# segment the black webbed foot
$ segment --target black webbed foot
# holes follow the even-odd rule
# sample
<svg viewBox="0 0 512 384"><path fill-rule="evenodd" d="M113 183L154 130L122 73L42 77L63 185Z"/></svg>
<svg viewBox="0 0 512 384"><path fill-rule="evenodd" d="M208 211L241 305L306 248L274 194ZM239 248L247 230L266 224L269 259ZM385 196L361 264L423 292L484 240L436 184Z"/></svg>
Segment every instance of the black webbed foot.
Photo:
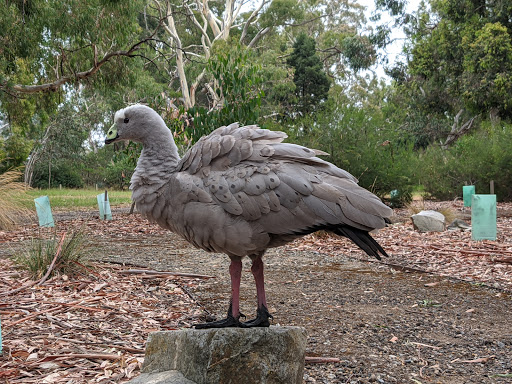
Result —
<svg viewBox="0 0 512 384"><path fill-rule="evenodd" d="M238 327L242 327L241 323L239 320L240 317L246 318L242 313L237 317L235 318L232 313L232 308L231 303L228 310L227 318L222 320L203 323L195 324L193 325L195 329L206 329L215 328Z"/></svg>
<svg viewBox="0 0 512 384"><path fill-rule="evenodd" d="M269 327L270 323L269 319L273 319L273 316L269 313L267 308L266 307L262 305L261 307L257 309L257 316L256 318L243 323L239 323L241 324L240 326L244 328L257 327Z"/></svg>

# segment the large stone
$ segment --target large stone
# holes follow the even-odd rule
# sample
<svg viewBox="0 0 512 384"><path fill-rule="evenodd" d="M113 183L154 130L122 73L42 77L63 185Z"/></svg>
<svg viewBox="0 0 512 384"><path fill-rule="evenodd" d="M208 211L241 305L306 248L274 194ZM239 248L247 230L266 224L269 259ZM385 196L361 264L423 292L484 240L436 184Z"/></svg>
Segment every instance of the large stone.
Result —
<svg viewBox="0 0 512 384"><path fill-rule="evenodd" d="M421 232L430 232L434 231L440 232L445 230L445 216L439 212L431 210L425 210L411 216L412 221L415 229Z"/></svg>
<svg viewBox="0 0 512 384"><path fill-rule="evenodd" d="M284 327L275 326L267 328L253 328L249 329L233 328L199 330L188 329L150 333L146 346L146 354L142 373L150 373L174 370L180 371L186 378L198 384L296 384L302 383L307 335L304 328L296 327Z"/></svg>

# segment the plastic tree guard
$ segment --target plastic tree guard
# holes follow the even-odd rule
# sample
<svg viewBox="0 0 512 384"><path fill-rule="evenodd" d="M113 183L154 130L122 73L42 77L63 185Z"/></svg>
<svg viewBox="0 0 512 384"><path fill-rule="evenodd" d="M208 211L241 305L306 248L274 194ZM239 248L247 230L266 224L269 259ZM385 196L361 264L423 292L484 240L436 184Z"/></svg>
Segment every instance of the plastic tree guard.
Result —
<svg viewBox="0 0 512 384"><path fill-rule="evenodd" d="M472 240L496 240L497 233L496 210L497 208L496 195L473 194L472 199L472 210L471 214L472 222Z"/></svg>
<svg viewBox="0 0 512 384"><path fill-rule="evenodd" d="M34 199L37 215L39 220L39 225L42 227L54 227L54 221L51 210L50 203L48 196L42 196Z"/></svg>
<svg viewBox="0 0 512 384"><path fill-rule="evenodd" d="M464 207L471 207L472 205L472 195L476 194L475 193L475 186L471 185L469 186L463 186L463 197Z"/></svg>

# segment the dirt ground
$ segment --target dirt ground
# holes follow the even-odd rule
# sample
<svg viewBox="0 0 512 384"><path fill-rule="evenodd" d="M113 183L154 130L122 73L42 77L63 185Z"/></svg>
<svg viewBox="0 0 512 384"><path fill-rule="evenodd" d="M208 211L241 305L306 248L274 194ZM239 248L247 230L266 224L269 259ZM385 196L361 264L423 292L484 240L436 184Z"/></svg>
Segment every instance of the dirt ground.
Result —
<svg viewBox="0 0 512 384"><path fill-rule="evenodd" d="M281 248L270 252L265 256L266 282L270 311L274 317L274 324L301 326L308 331L307 355L340 358L339 364L306 365L304 383L315 383L508 383L512 383L512 347L511 314L512 302L510 294L481 286L420 273L401 272L388 268L358 261L342 255L333 256L312 252L297 251ZM215 279L205 280L190 292L200 305L215 316L222 317L226 312L230 290L228 269L229 259L225 256L208 254L190 247L187 243L172 234L149 237L143 242L105 242L98 245L102 252L98 259L146 266L157 269L213 275ZM244 266L241 309L250 318L255 314L255 291L248 261Z"/></svg>
<svg viewBox="0 0 512 384"><path fill-rule="evenodd" d="M388 266L363 261L350 250L331 253L323 253L294 246L288 246L269 251L264 259L265 266L267 297L274 324L300 326L304 327L308 334L307 355L337 358L340 362L324 364L306 364L304 383L441 383L445 384L480 383L512 383L512 295L505 290L431 274L392 269ZM169 232L156 231L140 235L112 234L96 237L93 246L93 258L102 261L149 267L153 269L210 275L216 278L202 280L191 288L189 292L199 307L204 307L203 316L192 315L183 325L203 321L207 313L223 318L227 309L230 290L228 268L229 260L226 256L206 253L193 247ZM255 290L249 264L246 260L242 279L241 310L251 319L255 313ZM0 251L0 258L8 255L16 246L11 244L10 251ZM72 218L62 214L59 220L68 220ZM196 307L190 314L198 313Z"/></svg>

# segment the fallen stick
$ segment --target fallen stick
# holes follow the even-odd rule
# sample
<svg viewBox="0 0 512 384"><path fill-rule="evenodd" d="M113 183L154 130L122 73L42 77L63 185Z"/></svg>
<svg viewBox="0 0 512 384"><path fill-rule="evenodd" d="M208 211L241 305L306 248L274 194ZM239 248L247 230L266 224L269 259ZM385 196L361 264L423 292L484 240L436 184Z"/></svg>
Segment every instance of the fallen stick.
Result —
<svg viewBox="0 0 512 384"><path fill-rule="evenodd" d="M449 252L472 254L485 256L489 256L493 255L497 253L512 253L512 251L511 251L499 249L492 250L494 249L478 250L470 250L458 249L446 248L434 245L430 245L430 248L440 251Z"/></svg>
<svg viewBox="0 0 512 384"><path fill-rule="evenodd" d="M24 318L18 320L12 323L4 324L5 328L13 327L13 326L23 322L39 316L40 315L53 312L55 311L60 312L66 311L68 306L77 306L84 302L89 303L100 300L113 297L119 294L110 294L112 295L101 296L97 296L89 299L81 300L70 303L58 303L59 307L55 307L47 309L42 311L36 312Z"/></svg>
<svg viewBox="0 0 512 384"><path fill-rule="evenodd" d="M422 343L414 342L409 342L412 344L419 346L431 348L437 350L441 349L441 347L430 345Z"/></svg>
<svg viewBox="0 0 512 384"><path fill-rule="evenodd" d="M71 343L82 344L92 345L105 346L111 348L123 349L124 350L128 352L139 354L144 354L145 350L145 349L130 347L118 344L112 344L101 342L92 342L80 340L66 338L54 337L50 336L49 338L56 339L54 340L59 340Z"/></svg>
<svg viewBox="0 0 512 384"><path fill-rule="evenodd" d="M62 235L58 245L57 250L53 259L46 273L36 285L40 285L44 283L50 275L55 265L57 259L60 254L65 237L67 232L65 231Z"/></svg>
<svg viewBox="0 0 512 384"><path fill-rule="evenodd" d="M214 276L195 274L177 272L165 271L147 270L141 269L131 269L123 271L119 271L120 274L142 274L153 275L172 276L176 276L194 278L199 278L206 279L215 278L215 276Z"/></svg>
<svg viewBox="0 0 512 384"><path fill-rule="evenodd" d="M492 359L496 357L495 355L491 355L491 356L479 358L471 360L462 360L458 359L458 358L451 361L451 363L457 362L464 363L485 363Z"/></svg>
<svg viewBox="0 0 512 384"><path fill-rule="evenodd" d="M72 353L70 354L61 354L45 356L43 360L58 359L62 359L62 358L66 359L79 358L91 359L112 360L119 360L122 356L117 354L111 353Z"/></svg>
<svg viewBox="0 0 512 384"><path fill-rule="evenodd" d="M308 364L315 364L332 363L336 363L340 362L340 358L326 357L306 356L305 357L305 363Z"/></svg>

